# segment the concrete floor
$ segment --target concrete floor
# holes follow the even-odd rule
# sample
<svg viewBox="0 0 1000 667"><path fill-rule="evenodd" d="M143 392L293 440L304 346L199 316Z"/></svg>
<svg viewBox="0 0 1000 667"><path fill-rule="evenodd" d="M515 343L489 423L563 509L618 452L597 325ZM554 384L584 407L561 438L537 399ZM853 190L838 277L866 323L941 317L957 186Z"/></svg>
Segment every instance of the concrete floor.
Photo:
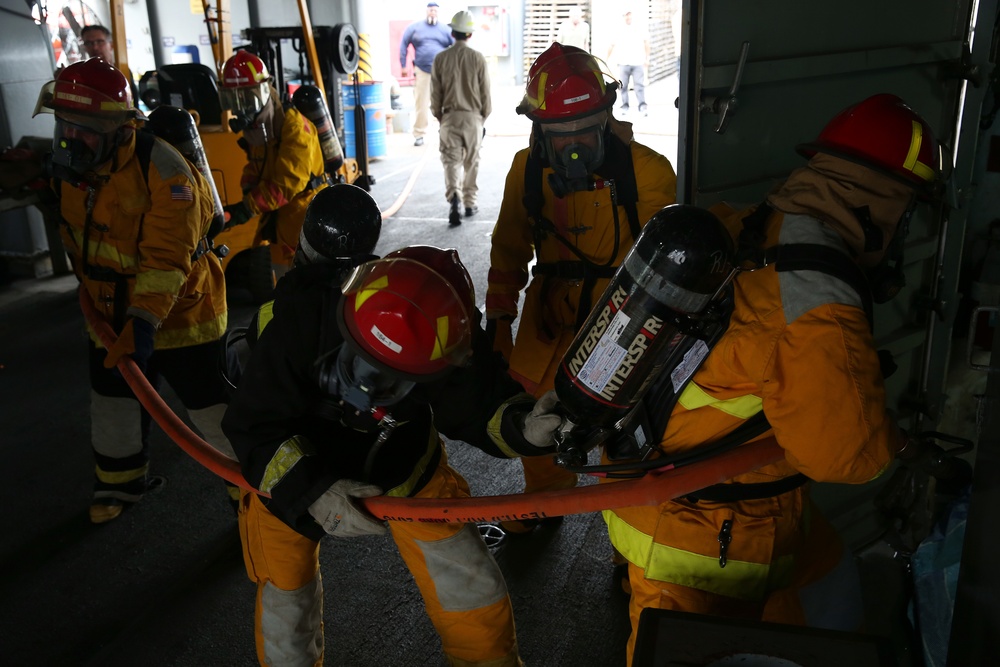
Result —
<svg viewBox="0 0 1000 667"><path fill-rule="evenodd" d="M0 451L4 456L4 510L0 515L0 568L7 574L0 583L0 663L15 665L187 667L256 665L252 627L254 588L244 573L235 520L220 479L198 465L156 428L152 444L152 472L167 478L167 484L108 525L92 526L87 518L93 462L89 446L88 388L82 317L71 277L59 276L0 284ZM568 516L561 526L506 540L494 550L513 598L523 660L530 666L624 665L624 648L629 632L626 597L614 587L605 527L598 514ZM512 113L520 90L496 90L495 117L488 122L480 178L480 213L449 229L435 133L418 149L408 134L388 134L388 157L372 161L373 194L383 209L399 208L385 223L379 253L416 243L456 247L474 276L479 306L483 306L490 237L512 153L527 144L528 122ZM325 582L326 665L387 667L442 664L439 642L423 611L418 592L388 537L325 541L320 555ZM475 495L517 493L522 485L519 463L494 460L461 443L447 443L450 460L468 478ZM676 152L675 112L675 79L649 88L650 117L637 119L638 139L671 156ZM231 325L244 325L255 307L235 289L230 293ZM416 178L408 197L401 199L409 179Z"/></svg>

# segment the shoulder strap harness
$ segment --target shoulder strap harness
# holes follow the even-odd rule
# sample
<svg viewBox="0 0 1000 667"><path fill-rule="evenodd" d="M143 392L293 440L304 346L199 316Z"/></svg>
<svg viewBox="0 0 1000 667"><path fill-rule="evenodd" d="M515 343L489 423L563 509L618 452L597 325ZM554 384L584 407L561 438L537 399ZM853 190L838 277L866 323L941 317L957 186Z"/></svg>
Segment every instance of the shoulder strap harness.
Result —
<svg viewBox="0 0 1000 667"><path fill-rule="evenodd" d="M583 285L577 311L576 329L583 325L591 309L591 294L597 279L612 277L618 268L613 263L620 247L621 235L618 213L618 205L624 208L633 239L637 239L641 230L637 209L638 193L630 147L610 133L606 133L607 153L603 165L596 172L601 178L594 181L591 190L608 188L612 203L615 226L615 246L606 263L598 264L589 259L574 243L559 233L554 223L543 215L544 196L542 190L542 171L547 164L540 150L533 150L528 158L524 175L524 204L531 226L536 256L532 274L572 281L582 281ZM579 259L542 263L540 255L541 242L551 235Z"/></svg>

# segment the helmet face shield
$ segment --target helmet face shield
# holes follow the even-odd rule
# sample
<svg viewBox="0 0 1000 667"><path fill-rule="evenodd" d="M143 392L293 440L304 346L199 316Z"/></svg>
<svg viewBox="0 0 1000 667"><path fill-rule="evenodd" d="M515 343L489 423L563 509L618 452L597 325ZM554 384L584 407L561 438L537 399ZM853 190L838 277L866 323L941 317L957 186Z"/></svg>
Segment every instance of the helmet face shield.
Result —
<svg viewBox="0 0 1000 667"><path fill-rule="evenodd" d="M585 178L602 165L605 156L604 135L608 115L603 114L573 121L561 123L541 124L541 128L544 139L544 147L550 166L566 180L571 181Z"/></svg>
<svg viewBox="0 0 1000 667"><path fill-rule="evenodd" d="M378 406L388 406L398 402L407 395L416 383L386 372L372 364L357 353L354 347L345 343L339 349L336 366L338 393L343 400L359 411L369 411Z"/></svg>
<svg viewBox="0 0 1000 667"><path fill-rule="evenodd" d="M265 108L269 100L270 92L270 82L265 82L259 84L243 87L220 87L220 98L222 106L237 115L253 118Z"/></svg>
<svg viewBox="0 0 1000 667"><path fill-rule="evenodd" d="M55 80L51 80L44 84L41 89L33 111L32 116L36 116L40 113L54 113L54 109L52 103L55 93Z"/></svg>

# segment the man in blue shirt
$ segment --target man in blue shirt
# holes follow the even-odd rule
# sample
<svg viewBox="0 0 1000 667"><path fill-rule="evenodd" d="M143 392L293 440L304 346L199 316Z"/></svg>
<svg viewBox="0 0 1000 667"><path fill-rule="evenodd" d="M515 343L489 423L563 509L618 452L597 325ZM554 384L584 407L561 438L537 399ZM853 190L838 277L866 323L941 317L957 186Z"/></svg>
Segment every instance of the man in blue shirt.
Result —
<svg viewBox="0 0 1000 667"><path fill-rule="evenodd" d="M400 53L401 77L408 77L407 58L410 43L414 48L413 68L415 77L414 92L416 115L413 130L414 146L422 146L429 122L431 69L435 56L454 42L449 28L438 23L438 2L428 2L427 7L427 15L425 20L416 22L407 27L402 37L400 45Z"/></svg>

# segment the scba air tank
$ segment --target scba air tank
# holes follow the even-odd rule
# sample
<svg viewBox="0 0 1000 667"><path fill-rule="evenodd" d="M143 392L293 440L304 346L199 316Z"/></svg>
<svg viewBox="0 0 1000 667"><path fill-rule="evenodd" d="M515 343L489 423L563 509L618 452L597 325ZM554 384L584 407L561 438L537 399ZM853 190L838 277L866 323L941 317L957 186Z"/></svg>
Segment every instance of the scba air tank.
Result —
<svg viewBox="0 0 1000 667"><path fill-rule="evenodd" d="M162 104L150 113L147 126L155 135L171 144L194 165L206 180L211 190L214 204L213 220L208 236L212 238L223 229L225 222L225 213L197 127L191 114L182 108Z"/></svg>
<svg viewBox="0 0 1000 667"><path fill-rule="evenodd" d="M316 126L327 172L333 175L344 163L344 154L333 121L321 92L315 85L301 85L292 96L292 101L297 110L304 115Z"/></svg>
<svg viewBox="0 0 1000 667"><path fill-rule="evenodd" d="M731 237L719 219L709 211L692 206L674 205L657 212L647 224L563 357L554 379L558 399L574 424L594 428L611 428L628 414L661 373L675 373L686 381L708 353L708 341L718 332L719 317L711 306L733 275L734 247ZM681 365L686 363L692 367L688 373Z"/></svg>

